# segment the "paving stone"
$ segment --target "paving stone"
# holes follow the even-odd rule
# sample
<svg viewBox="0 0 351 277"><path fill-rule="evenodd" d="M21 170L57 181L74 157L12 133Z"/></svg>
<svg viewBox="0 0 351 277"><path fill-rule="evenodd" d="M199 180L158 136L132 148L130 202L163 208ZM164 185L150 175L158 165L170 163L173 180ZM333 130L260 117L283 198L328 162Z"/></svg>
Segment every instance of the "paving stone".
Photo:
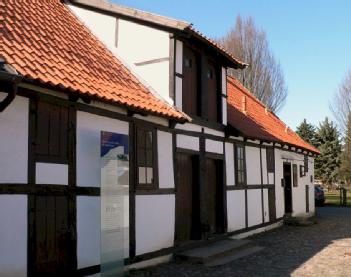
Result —
<svg viewBox="0 0 351 277"><path fill-rule="evenodd" d="M221 266L213 267L207 267L203 265L196 265L185 262L173 262L142 270L130 273L134 276L180 276L203 277L212 276L231 277L241 276L245 277L258 276L268 277L283 276L303 277L301 276L316 277L328 276L337 277L351 277L351 208L338 208L324 207L317 210L317 224L305 227L293 226L285 226L262 234L256 235L250 238L256 245L264 247L263 250L250 256L242 258Z"/></svg>

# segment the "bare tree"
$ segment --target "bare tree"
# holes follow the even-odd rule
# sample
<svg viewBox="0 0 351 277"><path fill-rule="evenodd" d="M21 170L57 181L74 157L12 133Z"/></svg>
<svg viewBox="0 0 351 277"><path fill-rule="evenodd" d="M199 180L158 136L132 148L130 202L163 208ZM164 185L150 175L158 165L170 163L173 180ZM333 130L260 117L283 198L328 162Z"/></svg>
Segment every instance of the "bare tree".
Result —
<svg viewBox="0 0 351 277"><path fill-rule="evenodd" d="M228 51L241 60L250 64L249 67L243 70L230 70L229 74L235 77L269 108L274 112L278 112L280 108L284 105L287 94L287 88L285 82L283 73L280 65L275 59L269 48L265 31L258 30L252 18L250 17L244 20L238 16L234 27L223 37L218 40Z"/></svg>
<svg viewBox="0 0 351 277"><path fill-rule="evenodd" d="M346 137L347 133L346 130L347 132L349 122L351 119L351 72L350 70L344 79L341 83L337 92L334 96L333 102L330 104L330 108L335 117L342 132Z"/></svg>

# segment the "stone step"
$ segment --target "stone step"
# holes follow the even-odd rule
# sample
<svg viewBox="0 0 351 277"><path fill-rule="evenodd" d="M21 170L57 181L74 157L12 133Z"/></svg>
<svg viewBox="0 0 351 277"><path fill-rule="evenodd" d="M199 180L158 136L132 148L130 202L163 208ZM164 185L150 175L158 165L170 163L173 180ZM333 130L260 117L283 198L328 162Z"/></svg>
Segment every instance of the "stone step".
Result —
<svg viewBox="0 0 351 277"><path fill-rule="evenodd" d="M314 217L296 217L286 216L284 219L284 223L285 225L296 226L310 226L316 223L316 218Z"/></svg>
<svg viewBox="0 0 351 277"><path fill-rule="evenodd" d="M183 251L185 252L176 253L176 258L178 258L189 261L189 262L194 263L207 264L218 259L233 255L238 254L243 250L249 249L254 246L251 241L247 240L228 239L224 239L219 241L213 242L206 246L194 248L189 250Z"/></svg>
<svg viewBox="0 0 351 277"><path fill-rule="evenodd" d="M227 256L217 258L209 262L205 263L205 266L211 267L223 265L241 258L251 255L260 251L263 249L264 249L264 247L256 246L251 246L251 247L237 251L231 254L225 255Z"/></svg>

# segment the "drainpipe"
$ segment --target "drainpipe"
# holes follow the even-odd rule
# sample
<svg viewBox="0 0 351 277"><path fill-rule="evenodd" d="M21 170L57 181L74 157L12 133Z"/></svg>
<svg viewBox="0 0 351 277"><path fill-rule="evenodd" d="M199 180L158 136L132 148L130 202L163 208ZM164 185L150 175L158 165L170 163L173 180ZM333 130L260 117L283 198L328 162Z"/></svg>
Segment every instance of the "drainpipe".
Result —
<svg viewBox="0 0 351 277"><path fill-rule="evenodd" d="M5 92L8 92L8 94L2 102L0 102L0 112L3 112L12 102L15 98L17 93L17 87L18 83L22 81L23 77L23 76L19 75L12 67L8 65L2 60L0 60L0 81L1 87L5 87Z"/></svg>

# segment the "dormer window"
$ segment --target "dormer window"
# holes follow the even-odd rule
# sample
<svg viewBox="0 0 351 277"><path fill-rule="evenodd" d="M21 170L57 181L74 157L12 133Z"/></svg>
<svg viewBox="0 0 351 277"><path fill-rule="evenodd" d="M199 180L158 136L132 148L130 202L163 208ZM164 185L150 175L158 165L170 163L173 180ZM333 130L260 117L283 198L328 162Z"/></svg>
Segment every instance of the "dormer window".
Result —
<svg viewBox="0 0 351 277"><path fill-rule="evenodd" d="M208 104L207 103L208 110L208 120L214 122L218 122L218 111L220 110L219 103L219 95L218 76L216 68L216 66L211 62L208 63L207 76L207 82Z"/></svg>
<svg viewBox="0 0 351 277"><path fill-rule="evenodd" d="M183 58L183 91L182 95L183 109L184 112L190 115L200 116L200 98L201 100L199 89L200 91L199 76L201 71L199 64L199 55L193 50L187 47L184 47Z"/></svg>

